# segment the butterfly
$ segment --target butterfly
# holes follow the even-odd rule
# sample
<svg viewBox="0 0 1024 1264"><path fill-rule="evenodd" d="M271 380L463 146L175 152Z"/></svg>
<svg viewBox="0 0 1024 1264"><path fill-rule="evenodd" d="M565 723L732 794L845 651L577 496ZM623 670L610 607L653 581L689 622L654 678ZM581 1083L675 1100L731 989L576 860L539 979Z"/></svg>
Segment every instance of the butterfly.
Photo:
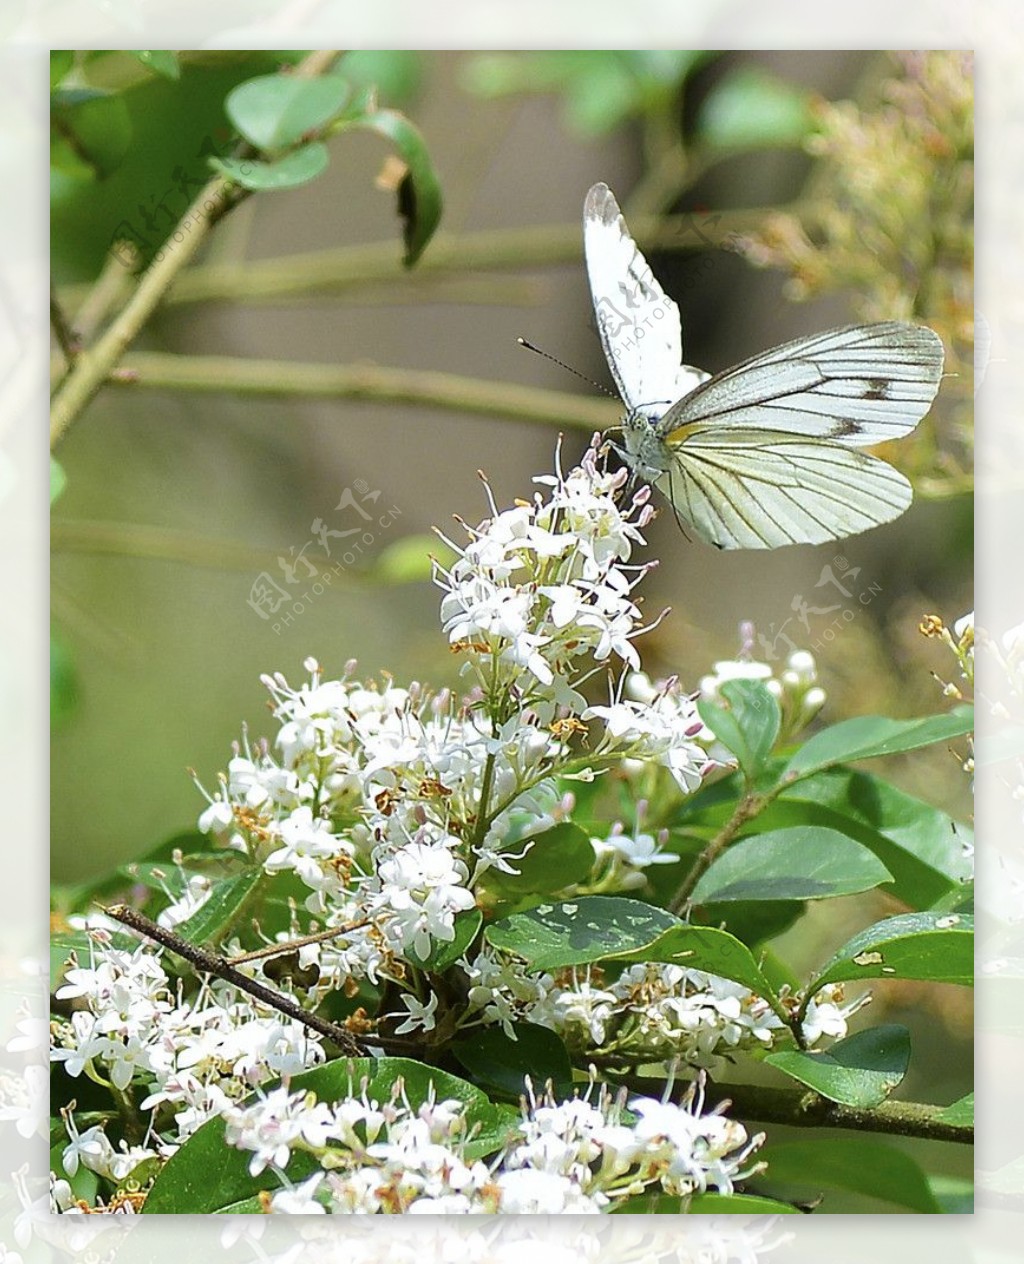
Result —
<svg viewBox="0 0 1024 1264"><path fill-rule="evenodd" d="M929 328L895 321L847 326L799 339L771 349L714 376L682 363L680 310L664 292L630 234L611 189L599 182L587 192L584 209L584 246L597 326L612 376L626 407L621 453L636 480L653 484L670 500L678 519L708 543L723 549L768 548L841 539L898 518L912 502L912 487L900 472L862 448L908 434L931 407L943 372L941 339Z"/></svg>

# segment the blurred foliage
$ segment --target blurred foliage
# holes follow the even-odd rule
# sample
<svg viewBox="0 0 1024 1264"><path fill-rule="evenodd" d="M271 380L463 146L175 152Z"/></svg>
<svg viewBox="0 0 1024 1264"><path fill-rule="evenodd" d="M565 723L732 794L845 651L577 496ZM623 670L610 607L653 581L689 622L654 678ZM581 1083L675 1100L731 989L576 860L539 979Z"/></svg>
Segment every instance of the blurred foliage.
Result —
<svg viewBox="0 0 1024 1264"><path fill-rule="evenodd" d="M53 263L61 281L93 278L110 250L130 246L138 267L149 263L211 173L211 166L249 189L292 189L322 174L329 155L316 140L304 145L306 134L326 124L329 135L361 125L376 131L396 150L412 185L393 179L406 229L406 264L413 263L441 219L441 194L423 139L407 119L379 103L401 103L414 97L420 83L420 55L406 52L350 52L339 60L334 74L306 81L281 73L305 55L295 51L201 52L51 52L51 216ZM235 152L239 135L275 160L266 162L249 157L243 166Z"/></svg>
<svg viewBox="0 0 1024 1264"><path fill-rule="evenodd" d="M595 136L609 133L631 118L661 114L674 108L687 77L699 66L718 54L701 51L656 50L569 50L520 53L481 53L468 62L462 75L463 86L473 94L490 98L518 94L558 93L563 97L565 116L569 126L582 133Z"/></svg>
<svg viewBox="0 0 1024 1264"><path fill-rule="evenodd" d="M859 320L903 319L925 321L942 336L947 356L943 395L957 400L954 408L933 413L931 421L901 443L901 465L921 491L960 490L968 480L972 455L974 311L972 208L974 195L972 53L963 51L901 53L889 60L887 73L864 104L847 101L816 105L817 127L805 146L819 161L799 211L769 215L762 230L746 239L742 249L752 264L787 271L786 295L796 303L835 291L847 292Z"/></svg>

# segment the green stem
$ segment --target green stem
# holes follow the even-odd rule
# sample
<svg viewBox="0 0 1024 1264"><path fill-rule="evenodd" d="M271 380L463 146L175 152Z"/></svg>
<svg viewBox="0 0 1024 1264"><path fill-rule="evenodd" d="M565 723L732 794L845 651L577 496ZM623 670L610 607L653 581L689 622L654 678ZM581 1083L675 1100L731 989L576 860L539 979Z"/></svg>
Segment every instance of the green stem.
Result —
<svg viewBox="0 0 1024 1264"><path fill-rule="evenodd" d="M620 410L613 401L583 397L569 393L497 383L445 373L368 365L340 365L251 359L225 356L184 356L154 352L137 352L125 358L123 369L127 374L110 383L124 389L161 388L202 393L232 392L251 396L348 399L439 408L460 413L499 417L590 432L608 428L619 420Z"/></svg>
<svg viewBox="0 0 1024 1264"><path fill-rule="evenodd" d="M732 816L719 832L707 845L699 855L668 906L669 910L677 914L683 911L700 878L725 849L732 843L743 826L767 806L778 791L760 796L749 792L740 799Z"/></svg>
<svg viewBox="0 0 1024 1264"><path fill-rule="evenodd" d="M284 296L336 293L382 282L399 283L402 289L431 282L443 275L549 266L579 262L582 251L582 234L578 222L435 236L412 274L403 269L393 241L376 242L234 264L206 264L191 268L179 278L167 304L214 301L276 301ZM704 239L694 234L692 215L642 215L630 221L630 230L643 249L664 251L705 249L709 243L724 243L732 234L754 232L769 213L797 213L806 221L817 216L800 201L789 205L716 210L713 214L714 226L702 231ZM77 292L72 287L65 296L73 311Z"/></svg>

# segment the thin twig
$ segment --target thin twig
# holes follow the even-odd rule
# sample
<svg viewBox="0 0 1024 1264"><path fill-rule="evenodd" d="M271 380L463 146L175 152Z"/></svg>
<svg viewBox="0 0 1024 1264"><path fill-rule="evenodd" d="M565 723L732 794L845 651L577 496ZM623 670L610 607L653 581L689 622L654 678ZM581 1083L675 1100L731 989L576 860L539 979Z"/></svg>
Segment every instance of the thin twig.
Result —
<svg viewBox="0 0 1024 1264"><path fill-rule="evenodd" d="M700 878L725 849L732 843L743 826L763 809L769 801L769 796L748 794L740 799L730 819L700 853L681 884L668 907L671 912L679 914L684 910Z"/></svg>
<svg viewBox="0 0 1024 1264"><path fill-rule="evenodd" d="M50 320L53 331L68 366L73 366L82 348L82 339L80 334L72 325L58 300L55 288L51 284L50 297Z"/></svg>
<svg viewBox="0 0 1024 1264"><path fill-rule="evenodd" d="M237 988L311 1030L334 1041L345 1054L360 1056L363 1051L357 1038L345 1027L306 1010L293 999L250 978L231 965L226 958L195 945L125 905L116 905L102 910L110 917L188 961L197 971L221 978Z"/></svg>

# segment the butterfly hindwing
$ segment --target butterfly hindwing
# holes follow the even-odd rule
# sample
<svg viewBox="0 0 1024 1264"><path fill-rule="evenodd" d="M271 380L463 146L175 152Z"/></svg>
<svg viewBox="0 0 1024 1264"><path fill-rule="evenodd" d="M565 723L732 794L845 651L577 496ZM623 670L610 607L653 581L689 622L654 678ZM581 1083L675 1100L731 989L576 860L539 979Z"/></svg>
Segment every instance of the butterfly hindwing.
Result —
<svg viewBox="0 0 1024 1264"><path fill-rule="evenodd" d="M797 543L816 544L856 534L897 518L911 504L912 490L905 477L884 461L856 449L812 441L781 432L714 430L709 428L675 451L673 463L658 484L680 514L705 541L721 548L773 548Z"/></svg>

